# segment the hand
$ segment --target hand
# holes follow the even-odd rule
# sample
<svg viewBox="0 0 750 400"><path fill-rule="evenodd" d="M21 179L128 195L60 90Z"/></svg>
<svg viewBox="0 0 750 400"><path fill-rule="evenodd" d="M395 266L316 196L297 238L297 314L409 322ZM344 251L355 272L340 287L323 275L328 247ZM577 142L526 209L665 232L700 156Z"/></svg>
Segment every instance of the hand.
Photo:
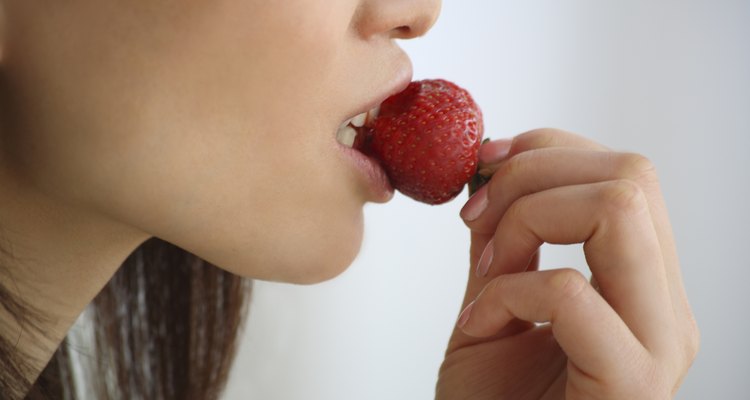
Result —
<svg viewBox="0 0 750 400"><path fill-rule="evenodd" d="M471 231L471 272L464 301L464 310L450 340L437 385L436 399L625 399L668 399L674 395L698 351L699 335L684 289L670 225L653 165L641 155L614 152L579 136L552 129L541 129L507 140L486 143L480 153L480 167L494 171L493 178L468 201L461 214ZM592 275L591 283L574 269L538 270L539 248L543 242L558 244L581 243Z"/></svg>

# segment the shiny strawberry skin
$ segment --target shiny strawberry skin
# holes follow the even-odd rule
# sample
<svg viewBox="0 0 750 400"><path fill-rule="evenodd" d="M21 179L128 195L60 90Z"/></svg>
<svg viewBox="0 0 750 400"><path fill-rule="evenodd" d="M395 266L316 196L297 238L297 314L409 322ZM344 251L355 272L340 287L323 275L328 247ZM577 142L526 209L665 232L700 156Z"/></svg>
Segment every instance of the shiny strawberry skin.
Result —
<svg viewBox="0 0 750 400"><path fill-rule="evenodd" d="M395 189L414 199L429 204L445 203L458 195L477 170L478 152L483 136L483 124L481 110L467 91L450 82L438 79L412 82L404 91L385 100L381 105L378 117L367 126L365 136L354 145L362 151L378 160L385 169Z"/></svg>

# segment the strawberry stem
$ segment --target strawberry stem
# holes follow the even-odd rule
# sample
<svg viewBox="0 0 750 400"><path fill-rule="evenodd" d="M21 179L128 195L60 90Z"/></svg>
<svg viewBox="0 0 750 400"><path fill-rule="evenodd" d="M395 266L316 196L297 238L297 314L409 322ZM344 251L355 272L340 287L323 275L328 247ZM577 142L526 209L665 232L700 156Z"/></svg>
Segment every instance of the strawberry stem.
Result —
<svg viewBox="0 0 750 400"><path fill-rule="evenodd" d="M486 171L484 170L478 170L472 177L468 184L469 186L469 196L473 195L473 194L491 179L491 175L485 175L481 173ZM490 141L490 138L486 138L482 141L482 145Z"/></svg>

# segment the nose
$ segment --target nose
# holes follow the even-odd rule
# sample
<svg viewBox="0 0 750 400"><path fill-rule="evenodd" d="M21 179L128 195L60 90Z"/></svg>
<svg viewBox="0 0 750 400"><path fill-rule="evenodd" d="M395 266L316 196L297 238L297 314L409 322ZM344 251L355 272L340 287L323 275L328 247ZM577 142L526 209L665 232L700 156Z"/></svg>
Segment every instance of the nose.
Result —
<svg viewBox="0 0 750 400"><path fill-rule="evenodd" d="M361 36L368 39L377 36L384 36L394 39L408 39L422 36L433 26L439 15L441 6L441 0L362 0L355 16L355 27Z"/></svg>

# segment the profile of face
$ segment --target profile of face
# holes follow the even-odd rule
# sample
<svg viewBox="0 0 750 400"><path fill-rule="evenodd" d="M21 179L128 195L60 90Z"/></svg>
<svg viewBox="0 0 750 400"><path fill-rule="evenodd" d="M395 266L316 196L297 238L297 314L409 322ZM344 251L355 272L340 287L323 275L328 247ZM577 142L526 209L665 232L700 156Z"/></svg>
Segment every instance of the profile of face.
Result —
<svg viewBox="0 0 750 400"><path fill-rule="evenodd" d="M20 181L59 203L104 219L128 232L162 238L232 272L253 278L302 283L320 282L341 273L358 253L362 237L364 203L388 201L392 193L373 183L361 161L335 139L341 123L371 108L411 80L411 64L393 39L421 36L432 26L439 12L440 0L151 0L147 1L93 0L48 1L29 0L1 2L4 28L1 35L0 61L3 109L0 163Z"/></svg>

